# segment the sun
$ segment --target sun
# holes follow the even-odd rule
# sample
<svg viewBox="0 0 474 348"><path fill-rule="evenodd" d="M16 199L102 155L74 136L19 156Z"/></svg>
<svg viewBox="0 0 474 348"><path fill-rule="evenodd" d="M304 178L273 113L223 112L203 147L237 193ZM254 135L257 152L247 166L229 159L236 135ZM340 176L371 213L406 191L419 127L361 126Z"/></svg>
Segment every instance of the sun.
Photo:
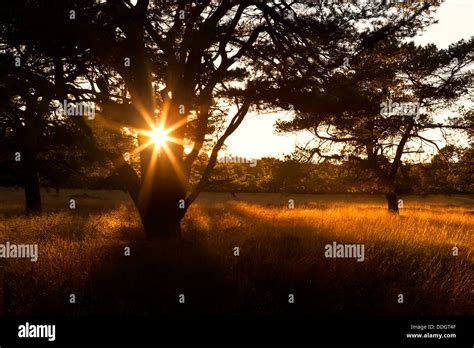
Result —
<svg viewBox="0 0 474 348"><path fill-rule="evenodd" d="M150 138L150 142L154 144L156 148L161 148L169 139L168 135L168 131L161 127L152 127L154 128L150 131L143 132Z"/></svg>

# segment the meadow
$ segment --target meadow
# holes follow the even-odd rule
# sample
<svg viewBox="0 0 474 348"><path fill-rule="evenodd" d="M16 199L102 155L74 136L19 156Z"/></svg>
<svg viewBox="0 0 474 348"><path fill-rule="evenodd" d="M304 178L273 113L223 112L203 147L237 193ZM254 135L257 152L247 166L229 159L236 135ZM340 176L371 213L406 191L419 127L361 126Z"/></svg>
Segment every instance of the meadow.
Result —
<svg viewBox="0 0 474 348"><path fill-rule="evenodd" d="M23 192L11 189L0 189L0 243L39 243L39 262L16 259L0 259L0 315L58 314L63 315L151 315L160 317L271 316L291 317L401 315L474 315L474 196L403 196L404 206L399 216L387 213L383 195L303 195L253 194L203 193L190 209L182 224L185 241L146 241L136 212L127 194L117 191L62 190L59 197L52 192L43 191L43 216L28 218L23 216ZM354 259L329 259L324 256L324 246L335 241L341 243L357 243L365 245L365 261L359 263ZM76 199L76 209L69 209L69 199ZM288 208L289 199L294 199L295 208ZM185 296L185 304L178 302L181 294ZM288 302L289 294L294 295L294 303ZM130 256L125 255L124 248L130 248ZM75 303L70 303L71 294L75 295Z"/></svg>

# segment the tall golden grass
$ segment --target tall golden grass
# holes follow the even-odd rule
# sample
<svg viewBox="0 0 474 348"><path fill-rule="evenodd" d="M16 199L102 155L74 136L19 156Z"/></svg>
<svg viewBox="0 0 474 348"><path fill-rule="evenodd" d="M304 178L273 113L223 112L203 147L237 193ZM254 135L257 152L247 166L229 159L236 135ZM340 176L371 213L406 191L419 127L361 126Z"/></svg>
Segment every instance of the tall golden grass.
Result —
<svg viewBox="0 0 474 348"><path fill-rule="evenodd" d="M238 195L238 201L221 194L205 194L189 211L182 224L184 237L191 242L190 246L145 241L138 215L126 198L98 192L78 199L78 207L75 211L64 208L67 196L46 198L45 209L55 212L32 218L21 217L17 208L7 208L6 199L0 207L0 243L39 243L39 261L34 263L27 260L11 259L3 260L3 291L5 314L65 313L69 315L103 312L141 314L150 302L154 312L171 311L177 291L188 291L195 303L201 301L199 309L206 308L207 295L212 297L214 313L281 314L389 315L394 314L473 314L474 219L472 197L405 197L405 207L398 216L387 213L383 199L358 196L324 196ZM360 243L365 245L365 262L358 262L354 259L328 259L324 257L324 246L334 241L341 243ZM131 246L133 257L127 259L123 254L124 246ZM68 302L71 292L78 297L78 305L72 305ZM290 210L285 202L295 197L296 208ZM287 299L289 293L295 294L295 305L289 305ZM240 256L234 256L234 247L240 247ZM404 303L397 302L399 293L404 295ZM459 256L453 256L453 247L459 248ZM160 298L148 299L158 293Z"/></svg>

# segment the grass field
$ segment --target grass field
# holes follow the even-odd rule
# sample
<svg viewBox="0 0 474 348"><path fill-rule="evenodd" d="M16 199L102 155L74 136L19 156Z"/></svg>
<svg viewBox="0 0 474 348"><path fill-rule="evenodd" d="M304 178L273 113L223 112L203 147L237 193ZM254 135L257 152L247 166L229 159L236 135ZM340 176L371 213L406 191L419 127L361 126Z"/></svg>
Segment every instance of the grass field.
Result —
<svg viewBox="0 0 474 348"><path fill-rule="evenodd" d="M95 314L150 314L158 316L182 316L273 315L289 317L329 315L449 315L474 314L474 196L403 196L404 207L398 217L387 213L383 196L351 195L313 195L237 194L237 199L226 193L204 193L190 209L183 222L183 234L188 242L145 242L138 216L126 194L118 191L62 191L60 195L43 192L45 214L41 217L29 218L23 217L23 192L0 188L0 243L39 243L39 260L35 263L28 260L10 259L0 260L3 264L3 288L0 303L4 314L59 314L72 315ZM354 259L329 259L324 257L324 246L333 242L365 245L365 262L358 262ZM69 209L70 198L76 199L76 210ZM288 199L294 199L295 209L288 209ZM179 294L185 295L185 305L178 302ZM124 256L124 247L130 247L131 256ZM76 295L76 303L70 304L70 294ZM288 303L288 294L294 294L294 303ZM453 256L453 247L459 248L459 256ZM240 255L234 256L235 247L239 247ZM403 303L399 303L399 294L403 294Z"/></svg>

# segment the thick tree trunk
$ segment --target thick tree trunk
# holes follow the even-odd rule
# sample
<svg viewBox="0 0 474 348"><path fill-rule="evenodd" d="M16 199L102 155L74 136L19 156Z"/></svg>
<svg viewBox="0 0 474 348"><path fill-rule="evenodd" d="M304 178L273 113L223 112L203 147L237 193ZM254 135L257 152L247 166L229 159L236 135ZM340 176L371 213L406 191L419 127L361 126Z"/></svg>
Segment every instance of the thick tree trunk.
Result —
<svg viewBox="0 0 474 348"><path fill-rule="evenodd" d="M140 145L148 143L150 144L140 152L141 170L139 188L136 204L148 239L167 238L181 238L181 232L180 223L186 210L184 204L186 189L186 182L184 170L183 155L184 127L176 127L184 116L179 113L179 106L183 104L169 99L169 108L161 112L166 114L165 119L158 122L165 130L170 130L167 136L175 141L167 141L159 149L155 143L149 143L150 139L140 134L138 141ZM138 94L136 105L141 105L142 109L136 108L140 112L147 110L147 115L154 115L154 103L146 97L151 95L150 91L142 87ZM141 128L146 130L150 129L150 125L144 121Z"/></svg>
<svg viewBox="0 0 474 348"><path fill-rule="evenodd" d="M183 175L183 154L182 146L169 141L164 145L167 149L162 148L161 150L154 149L155 145L151 145L149 148L145 149L141 155L149 161L142 167L147 169L142 175L141 185L139 199L139 209L146 234L148 239L165 238L179 238L181 235L180 223L186 210L184 203L186 191L185 186L185 181ZM155 155L156 160L152 160Z"/></svg>
<svg viewBox="0 0 474 348"><path fill-rule="evenodd" d="M152 207L145 207L140 213L143 226L145 230L146 238L151 240L162 239L177 239L181 238L181 223L182 215L172 212L170 214L168 210L161 208L156 209ZM168 213L166 216L165 213Z"/></svg>
<svg viewBox="0 0 474 348"><path fill-rule="evenodd" d="M165 96L159 117L155 117L155 98L148 58L144 49L144 40L143 25L133 24L128 28L127 35L131 62L126 79L135 112L134 122L143 130L151 130L150 121L163 127L168 132L167 136L175 141L167 141L160 150L152 143L140 152L140 177L137 184L139 193L133 195L148 239L165 238L179 238L181 234L180 223L186 210L183 205L186 191L186 183L183 160L184 124L189 111L187 105L189 98L184 95L186 88L177 84L181 74L170 74L167 86L172 93ZM149 143L149 139L139 134L138 141L140 146Z"/></svg>
<svg viewBox="0 0 474 348"><path fill-rule="evenodd" d="M177 174L173 171L163 170L165 159L161 159L154 169L150 169L148 176L143 181L139 198L138 207L147 238L149 239L166 238L179 238L181 234L180 224L185 212L184 207L184 196L185 193L177 179Z"/></svg>
<svg viewBox="0 0 474 348"><path fill-rule="evenodd" d="M385 194L386 199L388 204L388 209L390 213L398 214L399 212L398 204L398 200L397 196L394 192L390 192Z"/></svg>
<svg viewBox="0 0 474 348"><path fill-rule="evenodd" d="M178 176L174 170L165 170L165 161L171 166L170 162L160 158L147 164L149 170L140 178L134 174L133 170L124 163L120 164L120 160L113 162L117 165L117 170L124 185L131 196L139 213L147 239L170 238L179 238L181 235L180 223L185 213L181 199L184 199L185 191L182 187L181 182L177 178ZM153 151L150 149L144 149L141 154L146 156L143 152Z"/></svg>

